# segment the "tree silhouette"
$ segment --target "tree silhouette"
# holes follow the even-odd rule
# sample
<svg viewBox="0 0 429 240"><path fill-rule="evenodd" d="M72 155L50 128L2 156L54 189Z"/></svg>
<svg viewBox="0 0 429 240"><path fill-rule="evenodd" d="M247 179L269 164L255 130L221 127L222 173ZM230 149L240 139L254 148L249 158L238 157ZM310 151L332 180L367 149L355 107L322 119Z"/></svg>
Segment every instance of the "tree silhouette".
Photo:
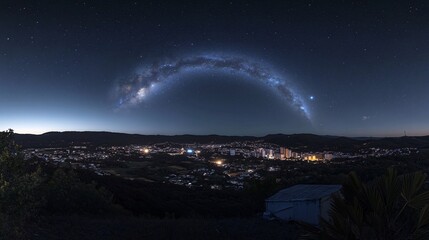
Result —
<svg viewBox="0 0 429 240"><path fill-rule="evenodd" d="M302 224L309 232L302 239L376 239L381 240L404 239L429 239L429 191L424 191L423 186L426 179L426 174L418 172L398 176L396 171L390 168L385 175L368 184L362 182L355 173L350 173L347 182L343 185L342 194L334 196L330 213L330 220L321 219L321 224L320 228Z"/></svg>
<svg viewBox="0 0 429 240"><path fill-rule="evenodd" d="M28 221L36 217L40 208L43 204L43 197L40 193L42 180L40 169L34 170L29 170L19 150L19 148L15 143L13 137L13 130L9 130L4 132L0 132L0 232L2 237L14 239L21 237L23 225Z"/></svg>

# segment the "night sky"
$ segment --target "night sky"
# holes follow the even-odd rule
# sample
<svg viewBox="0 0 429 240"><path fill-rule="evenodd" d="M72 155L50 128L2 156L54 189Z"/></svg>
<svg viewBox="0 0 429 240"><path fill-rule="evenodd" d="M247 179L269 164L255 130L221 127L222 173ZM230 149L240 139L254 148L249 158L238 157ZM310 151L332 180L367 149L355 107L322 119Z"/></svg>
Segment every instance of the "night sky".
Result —
<svg viewBox="0 0 429 240"><path fill-rule="evenodd" d="M0 1L0 130L11 128L20 133L42 133L47 131L86 130L152 134L190 134L263 135L273 133L308 133L353 136L392 136L429 134L429 1L254 1L184 1L172 3L160 1L11 1Z"/></svg>

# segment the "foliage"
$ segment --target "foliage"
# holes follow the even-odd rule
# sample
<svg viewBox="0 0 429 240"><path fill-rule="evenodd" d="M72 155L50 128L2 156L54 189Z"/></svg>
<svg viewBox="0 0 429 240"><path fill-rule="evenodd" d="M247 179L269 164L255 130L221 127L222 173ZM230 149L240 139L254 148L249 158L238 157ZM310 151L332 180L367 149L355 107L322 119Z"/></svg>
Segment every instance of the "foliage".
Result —
<svg viewBox="0 0 429 240"><path fill-rule="evenodd" d="M23 224L29 220L34 219L37 215L41 206L43 205L43 198L40 192L40 188L42 180L40 169L33 171L28 171L27 167L21 155L20 155L18 146L13 142L13 131L9 130L5 132L0 132L0 219L0 233L2 238L17 238L21 237Z"/></svg>
<svg viewBox="0 0 429 240"><path fill-rule="evenodd" d="M25 238L25 233L24 228L30 221L33 222L38 219L40 215L53 214L59 215L68 214L93 214L110 213L120 211L117 207L112 204L112 194L106 190L98 187L95 183L86 183L80 180L76 174L72 171L65 171L61 169L57 169L53 174L42 170L42 168L33 165L29 162L24 160L19 148L15 143L13 138L14 134L12 129L4 132L0 132L0 239L14 239Z"/></svg>
<svg viewBox="0 0 429 240"><path fill-rule="evenodd" d="M62 169L57 169L47 183L47 202L49 207L47 211L54 214L103 214L111 211L113 195L103 188L98 188L96 183L94 182L87 184L81 181L78 177L75 172L71 170L67 172Z"/></svg>
<svg viewBox="0 0 429 240"><path fill-rule="evenodd" d="M382 240L403 239L429 239L429 191L422 190L426 179L426 174L419 172L412 173L399 176L396 171L390 168L385 175L368 184L362 182L355 173L349 174L348 180L343 186L342 195L338 195L333 198L329 221L321 219L321 228L306 226L310 233L304 238L323 239L378 239Z"/></svg>

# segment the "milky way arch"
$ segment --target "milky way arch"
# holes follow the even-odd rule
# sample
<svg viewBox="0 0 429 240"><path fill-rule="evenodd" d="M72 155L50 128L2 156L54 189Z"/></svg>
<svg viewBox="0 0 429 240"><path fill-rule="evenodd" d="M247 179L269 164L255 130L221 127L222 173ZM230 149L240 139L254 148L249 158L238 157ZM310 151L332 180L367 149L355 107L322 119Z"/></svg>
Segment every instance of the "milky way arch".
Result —
<svg viewBox="0 0 429 240"><path fill-rule="evenodd" d="M214 71L225 72L233 74L240 74L263 83L279 94L282 99L304 115L308 119L310 119L310 114L301 97L289 86L284 79L274 73L268 68L259 63L241 57L231 56L222 56L201 55L183 58L172 61L168 61L161 64L157 63L151 64L141 68L138 72L117 86L116 93L118 95L117 108L124 108L140 104L148 97L159 84L165 83L174 76L191 71Z"/></svg>

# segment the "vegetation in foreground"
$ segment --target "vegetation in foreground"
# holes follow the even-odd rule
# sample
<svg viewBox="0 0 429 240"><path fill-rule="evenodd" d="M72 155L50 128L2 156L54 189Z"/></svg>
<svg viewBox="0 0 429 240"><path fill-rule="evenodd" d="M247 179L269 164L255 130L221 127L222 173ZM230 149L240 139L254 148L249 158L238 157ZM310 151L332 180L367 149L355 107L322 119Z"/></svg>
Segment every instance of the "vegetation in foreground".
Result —
<svg viewBox="0 0 429 240"><path fill-rule="evenodd" d="M423 187L426 181L426 175L421 172L410 173L398 176L397 172L392 169L388 169L387 173L380 177L369 183L363 183L356 174L350 173L348 179L344 184L340 195L334 196L332 206L330 213L330 222L322 219L320 228L302 224L309 233L302 238L315 239L343 240L347 239L351 240L358 239L396 240L405 239L429 239L429 191L425 191Z"/></svg>
<svg viewBox="0 0 429 240"><path fill-rule="evenodd" d="M113 204L111 193L93 183L84 183L71 171L65 171L59 168L50 174L43 171L39 166L30 164L24 161L19 148L13 141L13 131L9 130L0 134L0 147L1 151L0 160L0 238L4 239L15 239L26 238L24 230L28 223L37 222L41 216L47 216L69 214L115 214L122 211L120 207Z"/></svg>

